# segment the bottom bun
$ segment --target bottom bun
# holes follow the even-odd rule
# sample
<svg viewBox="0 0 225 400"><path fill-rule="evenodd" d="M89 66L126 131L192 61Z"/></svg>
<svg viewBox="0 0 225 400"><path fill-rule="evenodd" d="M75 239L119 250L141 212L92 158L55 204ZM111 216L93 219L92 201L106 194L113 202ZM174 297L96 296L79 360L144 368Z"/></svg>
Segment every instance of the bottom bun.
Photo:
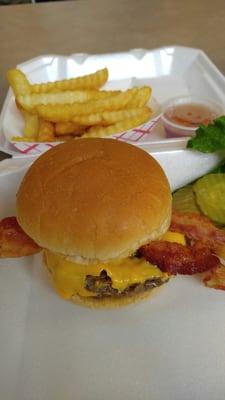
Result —
<svg viewBox="0 0 225 400"><path fill-rule="evenodd" d="M125 306L145 299L154 295L158 290L162 288L163 284L162 286L151 289L144 292L128 296L118 297L106 297L102 298L88 297L84 297L77 295L73 295L71 299L72 302L86 307L93 308L115 308Z"/></svg>

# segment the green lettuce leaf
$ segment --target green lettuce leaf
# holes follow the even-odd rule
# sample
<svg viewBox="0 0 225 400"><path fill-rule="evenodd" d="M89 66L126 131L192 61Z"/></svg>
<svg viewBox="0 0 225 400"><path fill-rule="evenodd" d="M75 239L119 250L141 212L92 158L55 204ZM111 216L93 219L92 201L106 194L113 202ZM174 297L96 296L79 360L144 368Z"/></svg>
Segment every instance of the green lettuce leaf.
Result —
<svg viewBox="0 0 225 400"><path fill-rule="evenodd" d="M187 148L189 148L205 153L215 152L216 151L225 149L225 116L222 116L216 119L212 123L207 126L201 124L196 131L196 135L187 142Z"/></svg>

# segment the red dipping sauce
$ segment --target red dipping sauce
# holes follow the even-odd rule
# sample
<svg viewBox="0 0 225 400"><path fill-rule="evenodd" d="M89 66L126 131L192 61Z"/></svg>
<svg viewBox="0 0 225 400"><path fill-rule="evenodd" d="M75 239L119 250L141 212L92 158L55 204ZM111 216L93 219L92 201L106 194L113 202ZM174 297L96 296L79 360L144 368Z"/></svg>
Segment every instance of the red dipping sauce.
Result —
<svg viewBox="0 0 225 400"><path fill-rule="evenodd" d="M213 121L217 116L217 113L208 106L196 103L191 103L187 104L182 104L173 106L166 111L165 115L170 121L183 126L192 127L197 127L201 124L207 125Z"/></svg>
<svg viewBox="0 0 225 400"><path fill-rule="evenodd" d="M162 121L168 138L169 137L192 136L200 124L208 125L208 124L213 122L213 120L223 114L224 112L223 106L220 105L212 101L198 98L193 96L188 96L180 98L175 98L168 101L164 106L164 111L162 117Z"/></svg>

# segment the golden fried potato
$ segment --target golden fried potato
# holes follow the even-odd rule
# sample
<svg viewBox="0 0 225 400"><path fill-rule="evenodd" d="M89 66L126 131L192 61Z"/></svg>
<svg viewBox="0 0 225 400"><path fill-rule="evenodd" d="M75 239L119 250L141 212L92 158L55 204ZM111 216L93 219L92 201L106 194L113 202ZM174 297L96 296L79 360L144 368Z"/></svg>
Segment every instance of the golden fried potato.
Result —
<svg viewBox="0 0 225 400"><path fill-rule="evenodd" d="M40 119L39 122L39 128L37 141L40 142L51 142L55 140L55 134L54 136L55 130L55 125L51 122Z"/></svg>
<svg viewBox="0 0 225 400"><path fill-rule="evenodd" d="M7 73L7 78L10 85L11 86L15 96L30 94L30 86L29 82L26 77L24 73L18 69L9 69Z"/></svg>
<svg viewBox="0 0 225 400"><path fill-rule="evenodd" d="M143 87L136 88L136 90L135 94L132 99L128 102L127 107L132 108L141 107L145 106L150 99L151 95L151 88L145 86Z"/></svg>
<svg viewBox="0 0 225 400"><path fill-rule="evenodd" d="M15 102L17 107L23 116L24 120L23 136L21 137L15 137L15 136L11 139L14 141L20 141L35 142L37 139L39 128L39 118L37 114L30 113L23 109L23 108L16 100Z"/></svg>
<svg viewBox="0 0 225 400"><path fill-rule="evenodd" d="M21 136L13 136L11 139L12 142L26 142L30 143L37 142L37 141L36 137L35 139L31 137Z"/></svg>
<svg viewBox="0 0 225 400"><path fill-rule="evenodd" d="M38 105L35 109L38 115L42 118L46 120L55 122L66 121L72 121L78 115L84 115L103 112L107 110L112 111L121 109L125 108L128 103L137 92L136 88L130 89L117 95L108 98L95 100L90 101L86 103L62 104L56 104Z"/></svg>
<svg viewBox="0 0 225 400"><path fill-rule="evenodd" d="M98 99L110 97L121 93L121 91L110 91L88 90L77 90L73 91L65 91L54 93L42 93L25 95L21 95L17 96L16 100L18 105L24 109L28 111L35 110L35 106L43 104L45 105L50 104L64 104L83 103L89 101L93 99Z"/></svg>
<svg viewBox="0 0 225 400"><path fill-rule="evenodd" d="M136 108L126 109L115 111L104 111L101 113L90 114L82 116L83 115L77 115L77 116L73 118L74 123L86 126L86 127L91 126L97 125L106 126L116 123L120 121L136 117L143 115L143 112L147 111L148 112L151 110L147 107L143 107L141 108Z"/></svg>
<svg viewBox="0 0 225 400"><path fill-rule="evenodd" d="M27 111L22 110L22 111L24 118L24 128L23 133L26 138L30 138L33 142L34 141L37 139L39 128L39 119L37 115L35 114L28 113Z"/></svg>
<svg viewBox="0 0 225 400"><path fill-rule="evenodd" d="M70 134L74 132L78 126L76 123L72 122L57 122L55 125L55 131L56 135L66 135Z"/></svg>
<svg viewBox="0 0 225 400"><path fill-rule="evenodd" d="M54 141L60 142L71 141L69 140L79 139L81 135L77 133L73 133L75 134L61 135L55 135L55 137Z"/></svg>
<svg viewBox="0 0 225 400"><path fill-rule="evenodd" d="M108 79L108 69L104 68L94 73L80 77L69 79L61 80L57 81L31 85L30 90L31 88L31 93L46 93L60 91L68 91L82 89L98 89L106 83Z"/></svg>
<svg viewBox="0 0 225 400"><path fill-rule="evenodd" d="M28 80L23 72L17 69L9 70L7 76L15 95L15 100L17 107L24 116L25 124L23 137L14 137L13 140L18 141L29 141L45 142L70 140L77 136L87 137L106 136L126 130L131 129L145 122L150 118L152 111L147 105L151 95L151 88L147 87L138 87L122 91L117 90L111 91L100 91L99 88L106 83L108 76L108 70L105 68L91 74L80 77L52 82L37 84L31 84Z"/></svg>
<svg viewBox="0 0 225 400"><path fill-rule="evenodd" d="M17 98L15 98L15 102L17 109L21 111L21 112L26 111L22 106L17 100Z"/></svg>
<svg viewBox="0 0 225 400"><path fill-rule="evenodd" d="M55 133L57 136L72 135L83 135L81 134L85 132L86 126L77 124L73 122L57 122L55 125Z"/></svg>
<svg viewBox="0 0 225 400"><path fill-rule="evenodd" d="M74 139L76 135L68 135L70 134L67 135L55 136L55 140L54 141L60 142L71 141L69 140L74 140Z"/></svg>
<svg viewBox="0 0 225 400"><path fill-rule="evenodd" d="M118 133L134 128L144 123L149 119L151 115L151 111L147 109L143 111L141 115L121 121L118 122L112 125L105 127L96 127L96 126L89 129L82 137L90 138L93 137L105 137Z"/></svg>

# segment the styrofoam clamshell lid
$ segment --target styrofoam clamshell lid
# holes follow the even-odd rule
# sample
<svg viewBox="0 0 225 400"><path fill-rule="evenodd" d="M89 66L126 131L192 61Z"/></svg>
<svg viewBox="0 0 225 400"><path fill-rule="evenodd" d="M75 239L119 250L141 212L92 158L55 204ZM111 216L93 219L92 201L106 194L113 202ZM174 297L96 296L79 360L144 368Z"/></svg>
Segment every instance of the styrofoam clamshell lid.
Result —
<svg viewBox="0 0 225 400"><path fill-rule="evenodd" d="M187 138L168 138L162 124L160 117L163 103L172 97L178 96L193 95L209 98L224 106L225 102L225 78L205 54L204 52L198 49L176 46L169 46L153 50L135 49L126 52L96 55L92 54L73 54L69 56L49 55L40 56L19 65L18 68L24 71L31 82L36 83L68 78L84 75L105 67L109 69L109 82L105 85L104 89L126 89L134 86L151 85L153 94L151 105L154 111L153 119L140 127L112 136L118 140L122 140L140 146L153 155L164 168L173 189L175 189L204 174L216 165L222 158L222 154L204 154L196 153L186 149ZM56 144L50 143L11 143L12 136L20 136L23 129L23 119L16 107L12 91L9 88L0 117L0 149L14 157L25 158L37 157Z"/></svg>

